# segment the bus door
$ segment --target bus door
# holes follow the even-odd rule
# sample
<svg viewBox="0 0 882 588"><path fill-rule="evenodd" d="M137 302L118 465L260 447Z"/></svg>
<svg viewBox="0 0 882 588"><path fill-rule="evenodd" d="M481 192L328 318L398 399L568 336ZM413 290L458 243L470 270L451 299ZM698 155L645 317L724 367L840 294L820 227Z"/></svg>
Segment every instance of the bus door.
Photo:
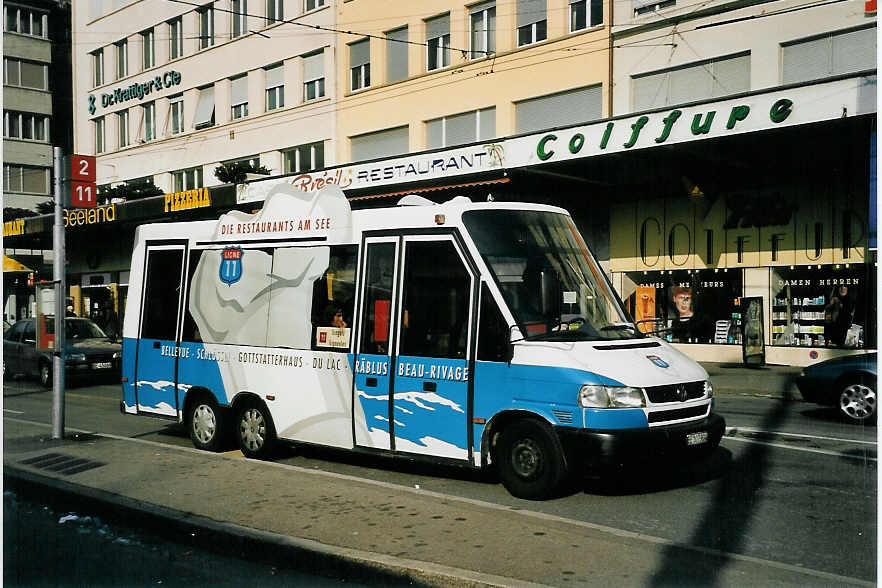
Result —
<svg viewBox="0 0 882 588"><path fill-rule="evenodd" d="M470 352L472 343L476 278L452 235L440 236L408 236L403 239L403 277L400 290L400 304L396 312L397 354L392 384L394 391L390 417L395 451L470 460L469 424L472 414Z"/></svg>
<svg viewBox="0 0 882 588"><path fill-rule="evenodd" d="M176 368L179 346L177 340L182 301L185 244L161 244L147 247L140 323L136 355L135 390L138 412L177 417L178 408L178 396L176 388Z"/></svg>
<svg viewBox="0 0 882 588"><path fill-rule="evenodd" d="M390 450L391 446L389 418L392 365L391 350L393 303L396 296L399 238L395 237L366 238L363 278L360 331L357 341L355 361L354 437L356 446Z"/></svg>

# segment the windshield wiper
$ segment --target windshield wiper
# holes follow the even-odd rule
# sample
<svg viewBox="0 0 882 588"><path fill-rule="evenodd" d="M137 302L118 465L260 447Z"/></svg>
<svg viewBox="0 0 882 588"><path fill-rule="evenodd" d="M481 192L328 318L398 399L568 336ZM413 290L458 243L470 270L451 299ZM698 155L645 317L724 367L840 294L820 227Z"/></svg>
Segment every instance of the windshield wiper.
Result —
<svg viewBox="0 0 882 588"><path fill-rule="evenodd" d="M631 332L636 335L642 335L642 333L636 327L636 326L630 323L615 323L601 327L600 328L600 332L606 331L610 331L614 330L616 331L627 330Z"/></svg>

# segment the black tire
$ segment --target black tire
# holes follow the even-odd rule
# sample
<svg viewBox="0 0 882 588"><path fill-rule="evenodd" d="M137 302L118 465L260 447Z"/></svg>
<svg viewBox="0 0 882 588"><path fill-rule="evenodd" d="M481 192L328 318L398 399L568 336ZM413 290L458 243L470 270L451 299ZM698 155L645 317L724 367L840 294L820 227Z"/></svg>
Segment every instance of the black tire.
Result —
<svg viewBox="0 0 882 588"><path fill-rule="evenodd" d="M250 399L243 402L237 412L235 430L240 449L245 457L264 460L270 458L275 444L275 431L271 416L265 405L259 401Z"/></svg>
<svg viewBox="0 0 882 588"><path fill-rule="evenodd" d="M837 405L840 413L847 421L859 424L870 423L876 421L877 405L875 386L870 378L856 377L842 382L838 388Z"/></svg>
<svg viewBox="0 0 882 588"><path fill-rule="evenodd" d="M536 421L528 420L519 420L508 425L501 433L495 450L495 455L500 479L508 491L515 497L531 500L539 500L553 496L558 489L566 473L566 466L559 444L549 428Z"/></svg>
<svg viewBox="0 0 882 588"><path fill-rule="evenodd" d="M38 368L38 380L41 386L47 388L51 388L53 385L53 372L51 364L46 361L40 361Z"/></svg>
<svg viewBox="0 0 882 588"><path fill-rule="evenodd" d="M186 422L190 438L196 448L208 451L216 452L220 450L225 436L226 423L225 414L219 407L213 397L206 395L202 395L189 402Z"/></svg>

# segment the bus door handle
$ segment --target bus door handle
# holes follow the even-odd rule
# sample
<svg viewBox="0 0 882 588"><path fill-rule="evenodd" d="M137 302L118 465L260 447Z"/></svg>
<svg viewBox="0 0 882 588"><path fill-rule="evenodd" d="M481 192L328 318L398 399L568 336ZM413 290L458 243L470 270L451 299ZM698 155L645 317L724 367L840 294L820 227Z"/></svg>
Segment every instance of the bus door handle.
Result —
<svg viewBox="0 0 882 588"><path fill-rule="evenodd" d="M161 346L160 341L154 341L153 344L153 348L156 349L160 349Z"/></svg>
<svg viewBox="0 0 882 588"><path fill-rule="evenodd" d="M437 386L435 382L433 382L427 381L423 383L423 390L427 392L436 392L437 388Z"/></svg>
<svg viewBox="0 0 882 588"><path fill-rule="evenodd" d="M366 386L369 387L376 387L377 385L377 378L370 377L366 379Z"/></svg>

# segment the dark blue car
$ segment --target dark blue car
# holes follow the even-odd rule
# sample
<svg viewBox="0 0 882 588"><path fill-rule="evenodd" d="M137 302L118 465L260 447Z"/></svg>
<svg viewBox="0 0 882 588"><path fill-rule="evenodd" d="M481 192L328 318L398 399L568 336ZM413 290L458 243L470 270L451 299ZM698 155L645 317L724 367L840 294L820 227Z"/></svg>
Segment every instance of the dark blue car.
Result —
<svg viewBox="0 0 882 588"><path fill-rule="evenodd" d="M797 380L797 385L804 399L809 402L838 407L839 412L850 422L859 423L875 422L877 407L877 352L866 354L844 356L820 362L804 368Z"/></svg>

